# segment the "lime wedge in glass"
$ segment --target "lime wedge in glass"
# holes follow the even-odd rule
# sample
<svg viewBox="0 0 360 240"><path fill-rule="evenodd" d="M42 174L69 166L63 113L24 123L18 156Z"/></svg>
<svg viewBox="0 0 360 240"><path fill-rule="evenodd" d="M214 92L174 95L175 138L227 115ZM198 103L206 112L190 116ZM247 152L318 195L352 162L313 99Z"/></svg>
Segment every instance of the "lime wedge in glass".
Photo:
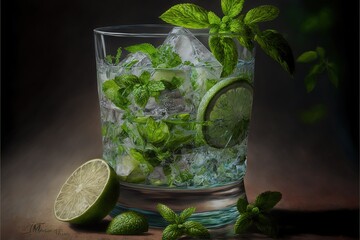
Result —
<svg viewBox="0 0 360 240"><path fill-rule="evenodd" d="M220 81L216 84L205 94L200 103L197 114L197 120L199 123L197 129L200 136L208 145L217 148L231 147L240 143L246 136L247 131L251 115L253 92L252 87L246 79L238 78L231 78Z"/></svg>
<svg viewBox="0 0 360 240"><path fill-rule="evenodd" d="M88 224L100 221L102 219L115 207L119 194L119 183L115 172L103 159L94 159L85 163L73 172L63 185L55 201L54 208L55 217L59 220L76 224Z"/></svg>

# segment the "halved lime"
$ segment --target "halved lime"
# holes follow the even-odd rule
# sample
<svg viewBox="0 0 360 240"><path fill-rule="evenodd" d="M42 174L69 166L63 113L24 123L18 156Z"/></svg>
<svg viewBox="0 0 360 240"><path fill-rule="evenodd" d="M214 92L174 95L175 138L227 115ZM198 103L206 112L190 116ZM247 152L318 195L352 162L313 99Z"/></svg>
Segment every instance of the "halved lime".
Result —
<svg viewBox="0 0 360 240"><path fill-rule="evenodd" d="M85 163L75 170L63 185L55 201L54 210L55 216L58 220L78 224L90 224L101 220L113 209L117 201L119 194L119 183L115 172L103 159L94 159Z"/></svg>
<svg viewBox="0 0 360 240"><path fill-rule="evenodd" d="M230 147L240 143L246 136L252 108L253 91L251 86L246 79L238 78L230 78L221 81L214 85L204 96L199 105L197 116L197 121L203 124L198 124L198 132L208 145L218 148Z"/></svg>

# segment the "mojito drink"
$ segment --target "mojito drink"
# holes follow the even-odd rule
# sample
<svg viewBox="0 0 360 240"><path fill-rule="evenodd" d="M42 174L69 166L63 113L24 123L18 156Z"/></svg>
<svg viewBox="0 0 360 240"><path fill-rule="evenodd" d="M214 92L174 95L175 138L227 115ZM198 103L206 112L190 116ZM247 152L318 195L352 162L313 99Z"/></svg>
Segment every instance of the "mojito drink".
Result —
<svg viewBox="0 0 360 240"><path fill-rule="evenodd" d="M182 206L181 198L204 212L225 209L235 215L234 200L240 193L231 194L231 203L221 203L211 209L201 205L201 198L215 199L211 191L225 189L225 198L229 196L229 186L237 186L242 184L246 169L248 132L252 108L254 60L252 53L243 48L239 50L239 56L246 56L237 60L235 69L225 76L223 67L203 41L199 40L197 35L184 28L176 27L170 30L157 45L144 41L117 47L109 54L102 49L102 58L97 58L97 74L101 116L103 148L103 157L115 170L124 189L120 202L120 208L132 208L141 209L145 212L151 212L151 207L147 207L153 200L153 207L159 202L168 200L173 205ZM228 221L220 218L206 225L216 227ZM198 191L210 194L199 197L192 203L190 199ZM166 193L167 197L152 197L151 194ZM213 217L218 218L214 212ZM176 197L180 200L177 204ZM133 199L128 201L123 199Z"/></svg>

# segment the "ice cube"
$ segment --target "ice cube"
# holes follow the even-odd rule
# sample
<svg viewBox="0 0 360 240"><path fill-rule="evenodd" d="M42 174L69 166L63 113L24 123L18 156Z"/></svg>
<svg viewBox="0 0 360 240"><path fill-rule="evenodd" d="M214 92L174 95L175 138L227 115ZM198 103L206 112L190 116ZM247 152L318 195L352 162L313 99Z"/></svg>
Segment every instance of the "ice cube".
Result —
<svg viewBox="0 0 360 240"><path fill-rule="evenodd" d="M191 63L195 66L208 66L215 67L216 76L220 77L222 69L222 65L218 62L212 53L208 50L206 46L201 43L190 31L181 27L174 27L170 32L168 36L164 41L163 45L167 44L173 47L175 52L177 52L183 61L187 61Z"/></svg>
<svg viewBox="0 0 360 240"><path fill-rule="evenodd" d="M183 65L182 68L189 68L189 65L191 66L191 77L190 81L192 83L187 86L192 88L181 89L186 93L191 94L190 98L197 104L208 89L207 88L207 81L219 80L222 72L223 68L221 64L215 57L207 48L207 47L200 42L189 30L179 27L174 27L165 40L163 44L167 44L173 47L175 52L179 54L183 62L191 63L191 64ZM193 93L196 92L196 95Z"/></svg>
<svg viewBox="0 0 360 240"><path fill-rule="evenodd" d="M166 184L167 182L167 178L163 170L163 167L158 167L160 166L156 167L155 167L153 172L150 175L149 173L148 179L151 183L155 185L159 185Z"/></svg>
<svg viewBox="0 0 360 240"><path fill-rule="evenodd" d="M119 75L124 74L133 74L139 76L143 71L147 70L152 67L151 61L148 56L144 53L140 52L134 52L136 53L131 53L127 55L125 59L124 59L118 64L121 68L119 74Z"/></svg>

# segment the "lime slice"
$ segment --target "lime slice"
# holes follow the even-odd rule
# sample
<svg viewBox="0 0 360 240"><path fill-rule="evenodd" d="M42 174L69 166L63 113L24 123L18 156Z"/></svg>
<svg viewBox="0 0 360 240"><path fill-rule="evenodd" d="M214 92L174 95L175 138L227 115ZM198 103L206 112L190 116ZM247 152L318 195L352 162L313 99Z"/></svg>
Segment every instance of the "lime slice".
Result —
<svg viewBox="0 0 360 240"><path fill-rule="evenodd" d="M93 159L83 164L71 174L62 187L55 201L54 210L55 216L58 220L78 224L87 224L99 221L105 217L114 207L117 201L119 194L119 185L115 171L103 160L99 159Z"/></svg>
<svg viewBox="0 0 360 240"><path fill-rule="evenodd" d="M119 235L131 235L140 234L148 231L149 225L147 220L144 215L141 214L133 211L128 211L122 213L114 218L110 223L107 229L106 233L110 234Z"/></svg>
<svg viewBox="0 0 360 240"><path fill-rule="evenodd" d="M240 143L246 136L252 108L253 91L251 86L246 79L236 78L230 78L221 81L214 85L204 96L199 105L197 116L197 121L204 123L198 125L198 132L208 145L218 148L231 147Z"/></svg>

